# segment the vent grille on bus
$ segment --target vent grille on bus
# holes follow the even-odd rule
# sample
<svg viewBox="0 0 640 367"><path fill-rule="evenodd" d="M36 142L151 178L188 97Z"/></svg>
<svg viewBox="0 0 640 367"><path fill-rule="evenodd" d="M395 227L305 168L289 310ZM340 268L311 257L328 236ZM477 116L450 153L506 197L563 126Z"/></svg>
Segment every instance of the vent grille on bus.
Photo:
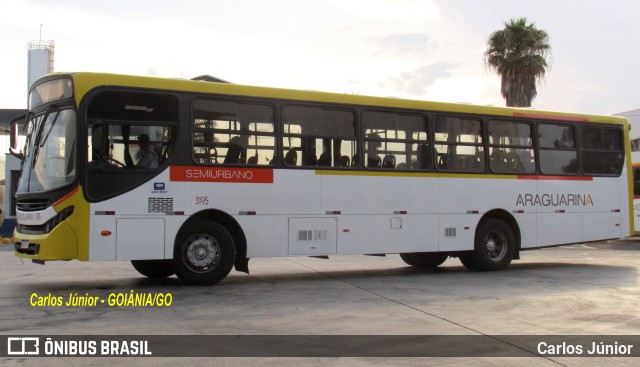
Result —
<svg viewBox="0 0 640 367"><path fill-rule="evenodd" d="M45 209L51 206L51 202L47 199L29 199L25 200L21 200L17 201L16 206L17 209L24 212L35 211L40 211Z"/></svg>
<svg viewBox="0 0 640 367"><path fill-rule="evenodd" d="M449 227L445 228L445 237L448 238L452 238L456 237L456 228L454 227Z"/></svg>
<svg viewBox="0 0 640 367"><path fill-rule="evenodd" d="M173 198L148 198L148 213L168 213L173 212Z"/></svg>

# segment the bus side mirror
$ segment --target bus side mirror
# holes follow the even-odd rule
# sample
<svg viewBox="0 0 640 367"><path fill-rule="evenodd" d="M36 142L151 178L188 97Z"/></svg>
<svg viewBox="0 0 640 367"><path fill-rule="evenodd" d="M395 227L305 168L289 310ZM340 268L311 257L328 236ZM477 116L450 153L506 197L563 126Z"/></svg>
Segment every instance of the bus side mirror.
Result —
<svg viewBox="0 0 640 367"><path fill-rule="evenodd" d="M9 148L10 154L22 160L24 159L24 154L21 147L19 147L19 135L21 127L27 115L22 115L13 119L10 123L10 146Z"/></svg>

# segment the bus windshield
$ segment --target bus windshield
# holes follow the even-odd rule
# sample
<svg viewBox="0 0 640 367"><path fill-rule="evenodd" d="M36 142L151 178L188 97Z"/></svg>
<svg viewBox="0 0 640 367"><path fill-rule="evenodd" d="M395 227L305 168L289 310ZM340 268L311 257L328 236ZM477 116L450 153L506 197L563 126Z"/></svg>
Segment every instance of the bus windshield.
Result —
<svg viewBox="0 0 640 367"><path fill-rule="evenodd" d="M53 106L46 112L32 117L27 124L27 140L25 150L25 157L23 169L18 185L17 193L24 193L48 191L62 187L74 181L76 176L75 160L76 132L76 112L72 109L57 109Z"/></svg>

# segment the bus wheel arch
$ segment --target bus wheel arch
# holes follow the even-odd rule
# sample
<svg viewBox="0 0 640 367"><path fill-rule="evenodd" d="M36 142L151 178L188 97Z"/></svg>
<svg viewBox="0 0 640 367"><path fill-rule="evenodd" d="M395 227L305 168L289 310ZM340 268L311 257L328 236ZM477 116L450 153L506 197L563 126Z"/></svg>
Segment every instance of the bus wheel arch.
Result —
<svg viewBox="0 0 640 367"><path fill-rule="evenodd" d="M236 252L234 265L236 270L242 272L249 273L248 266L248 260L246 256L247 252L247 244L246 237L242 228L232 216L225 212L214 209L209 209L201 211L190 216L182 225L176 236L176 242L174 247L178 245L177 241L184 235L183 231L187 230L193 223L200 221L209 221L217 224L224 228L230 235L234 243Z"/></svg>
<svg viewBox="0 0 640 367"><path fill-rule="evenodd" d="M519 255L521 244L521 238L520 229L516 220L511 214L501 209L495 209L488 212L481 218L476 227L476 231L474 237L474 250L460 254L459 258L463 265L472 270L479 270L483 271L492 270L500 270L508 266L512 259L519 259Z"/></svg>

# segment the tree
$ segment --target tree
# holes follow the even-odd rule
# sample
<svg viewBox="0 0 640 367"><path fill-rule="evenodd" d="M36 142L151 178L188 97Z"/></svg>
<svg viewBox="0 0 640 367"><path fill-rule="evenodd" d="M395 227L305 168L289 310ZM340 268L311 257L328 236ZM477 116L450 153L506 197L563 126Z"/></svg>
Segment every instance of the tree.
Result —
<svg viewBox="0 0 640 367"><path fill-rule="evenodd" d="M532 101L537 95L537 84L544 76L549 66L547 59L550 54L551 47L547 32L537 29L534 23L527 24L527 18L518 18L504 23L505 28L492 33L487 42L487 49L484 54L485 65L491 70L496 72L501 78L501 94L505 98L507 106L520 107L530 107Z"/></svg>

